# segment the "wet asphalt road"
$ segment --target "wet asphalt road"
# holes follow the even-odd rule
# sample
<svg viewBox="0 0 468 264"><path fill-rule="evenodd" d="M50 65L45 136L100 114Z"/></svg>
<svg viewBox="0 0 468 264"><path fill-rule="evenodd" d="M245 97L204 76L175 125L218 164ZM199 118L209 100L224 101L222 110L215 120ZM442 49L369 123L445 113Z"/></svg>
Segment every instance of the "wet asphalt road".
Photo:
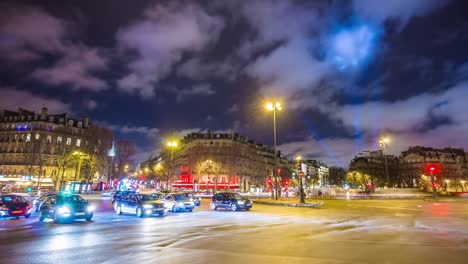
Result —
<svg viewBox="0 0 468 264"><path fill-rule="evenodd" d="M0 218L0 263L217 263L428 263L468 263L468 201L438 202L411 200L357 201L325 201L325 205L319 209L280 207L255 204L251 212L209 211L208 198L193 212L170 214L163 217L138 218L131 215L116 216L111 207L109 198L87 197L98 208L92 223L81 220L66 224L40 223L35 213L30 219Z"/></svg>

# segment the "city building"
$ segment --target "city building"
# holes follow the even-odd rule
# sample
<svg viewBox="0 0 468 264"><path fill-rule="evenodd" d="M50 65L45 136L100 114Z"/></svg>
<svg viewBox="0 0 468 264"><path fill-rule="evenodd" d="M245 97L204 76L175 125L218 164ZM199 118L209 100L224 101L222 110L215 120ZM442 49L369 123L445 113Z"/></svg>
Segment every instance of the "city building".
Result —
<svg viewBox="0 0 468 264"><path fill-rule="evenodd" d="M103 175L108 171L108 161L107 152L112 144L113 135L110 130L93 126L87 117L80 119L70 118L67 113L57 114L49 114L45 107L38 113L20 108L16 111L4 110L0 117L0 190L20 190L25 188L34 189L41 187L41 189L50 189L68 186L73 182L73 187L79 186L78 182L91 182L104 179Z"/></svg>
<svg viewBox="0 0 468 264"><path fill-rule="evenodd" d="M351 161L349 167L349 172L358 172L369 176L372 185L381 187L386 185L387 181L387 178L385 166L385 158L382 150L375 151L363 151L357 154ZM388 176L391 186L398 185L398 157L391 155L386 155L388 170Z"/></svg>
<svg viewBox="0 0 468 264"><path fill-rule="evenodd" d="M423 181L423 185L426 185L433 180L428 178L428 173L425 169L428 164L434 164L440 168L436 176L436 182L441 186L451 185L455 189L461 189L463 184L462 181L467 180L467 156L463 149L447 148L440 149L428 147L414 146L402 152L400 156L400 181L412 187L419 186Z"/></svg>
<svg viewBox="0 0 468 264"><path fill-rule="evenodd" d="M329 186L329 170L328 166L324 163L320 161L316 160L302 160L296 165L298 170L304 172L305 182L306 184L312 186L323 186L321 187Z"/></svg>
<svg viewBox="0 0 468 264"><path fill-rule="evenodd" d="M295 165L287 159L281 156L278 150L277 155L277 168L275 168L275 158L273 148L250 140L246 137L233 132L229 133L190 133L183 138L175 148L165 148L158 157L140 164L140 174L151 176L159 179L164 189L169 185L174 188L207 189L239 189L243 191L248 191L252 188L271 188L274 183L273 170L278 169L278 185L287 186L290 182L291 177ZM174 179L169 175L176 175Z"/></svg>

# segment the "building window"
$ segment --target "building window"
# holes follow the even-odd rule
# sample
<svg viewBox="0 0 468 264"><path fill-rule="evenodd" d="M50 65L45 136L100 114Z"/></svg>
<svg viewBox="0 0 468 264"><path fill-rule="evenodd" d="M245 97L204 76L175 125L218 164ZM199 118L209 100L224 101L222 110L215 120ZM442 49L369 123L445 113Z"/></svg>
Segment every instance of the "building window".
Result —
<svg viewBox="0 0 468 264"><path fill-rule="evenodd" d="M62 137L57 137L57 144L62 144Z"/></svg>
<svg viewBox="0 0 468 264"><path fill-rule="evenodd" d="M54 166L58 166L58 161L59 160L55 159L53 161Z"/></svg>
<svg viewBox="0 0 468 264"><path fill-rule="evenodd" d="M40 139L40 134L38 133L35 134L35 139L38 140Z"/></svg>
<svg viewBox="0 0 468 264"><path fill-rule="evenodd" d="M66 143L66 145L71 145L72 138L71 140L71 138L67 138Z"/></svg>
<svg viewBox="0 0 468 264"><path fill-rule="evenodd" d="M26 136L26 142L27 142L31 141L31 135L29 132Z"/></svg>
<svg viewBox="0 0 468 264"><path fill-rule="evenodd" d="M76 142L76 146L79 147L80 147L81 141L81 139L77 139Z"/></svg>
<svg viewBox="0 0 468 264"><path fill-rule="evenodd" d="M50 144L52 141L52 136L48 135L46 140L47 144Z"/></svg>

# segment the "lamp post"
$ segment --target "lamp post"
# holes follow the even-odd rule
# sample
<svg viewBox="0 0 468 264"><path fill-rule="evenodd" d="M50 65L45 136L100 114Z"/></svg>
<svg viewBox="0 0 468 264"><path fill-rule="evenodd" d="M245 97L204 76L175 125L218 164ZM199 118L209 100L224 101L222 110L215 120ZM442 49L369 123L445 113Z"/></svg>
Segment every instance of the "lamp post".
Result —
<svg viewBox="0 0 468 264"><path fill-rule="evenodd" d="M111 179L112 181L113 179L113 173L114 169L113 160L116 154L115 151L115 147L114 142L112 142L112 146L110 150L108 152L108 156L111 157L111 161L109 165L109 170L107 180L107 182L110 188Z"/></svg>
<svg viewBox="0 0 468 264"><path fill-rule="evenodd" d="M389 138L386 137L379 140L380 147L382 148L384 157L385 168L386 182L388 186L390 184L389 177L388 167L387 160L387 145L389 142Z"/></svg>
<svg viewBox="0 0 468 264"><path fill-rule="evenodd" d="M276 139L276 113L277 109L278 111L282 110L282 105L278 102L273 103L269 102L266 105L266 109L273 112L273 124L274 144L274 166L275 166L273 171L274 181L274 186L273 195L276 200L278 200L278 189L277 168L277 160Z"/></svg>
<svg viewBox="0 0 468 264"><path fill-rule="evenodd" d="M304 192L303 186L304 172L302 170L301 163L301 159L303 159L299 156L295 158L297 159L296 160L299 164L299 169L298 176L299 174L300 191L300 203L305 203Z"/></svg>
<svg viewBox="0 0 468 264"><path fill-rule="evenodd" d="M173 158L174 148L178 145L176 141L170 141L166 143L169 148L171 148L171 165L170 174L168 175L167 184L168 189L170 190L172 189L170 185L170 179L172 175L171 175L173 172Z"/></svg>

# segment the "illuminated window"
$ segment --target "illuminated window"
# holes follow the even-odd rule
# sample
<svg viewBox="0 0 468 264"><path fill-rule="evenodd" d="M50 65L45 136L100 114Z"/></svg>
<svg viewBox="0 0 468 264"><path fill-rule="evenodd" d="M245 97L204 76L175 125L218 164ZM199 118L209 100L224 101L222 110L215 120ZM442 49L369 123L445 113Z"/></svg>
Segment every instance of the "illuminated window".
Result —
<svg viewBox="0 0 468 264"><path fill-rule="evenodd" d="M29 132L26 136L26 142L27 142L31 141L31 135Z"/></svg>
<svg viewBox="0 0 468 264"><path fill-rule="evenodd" d="M62 137L57 137L57 144L62 144Z"/></svg>
<svg viewBox="0 0 468 264"><path fill-rule="evenodd" d="M52 136L48 135L46 139L46 141L49 145L52 141Z"/></svg>
<svg viewBox="0 0 468 264"><path fill-rule="evenodd" d="M76 142L76 146L79 147L81 143L81 139L77 139Z"/></svg>
<svg viewBox="0 0 468 264"><path fill-rule="evenodd" d="M66 143L66 145L71 145L72 138L71 140L71 138L67 138Z"/></svg>

